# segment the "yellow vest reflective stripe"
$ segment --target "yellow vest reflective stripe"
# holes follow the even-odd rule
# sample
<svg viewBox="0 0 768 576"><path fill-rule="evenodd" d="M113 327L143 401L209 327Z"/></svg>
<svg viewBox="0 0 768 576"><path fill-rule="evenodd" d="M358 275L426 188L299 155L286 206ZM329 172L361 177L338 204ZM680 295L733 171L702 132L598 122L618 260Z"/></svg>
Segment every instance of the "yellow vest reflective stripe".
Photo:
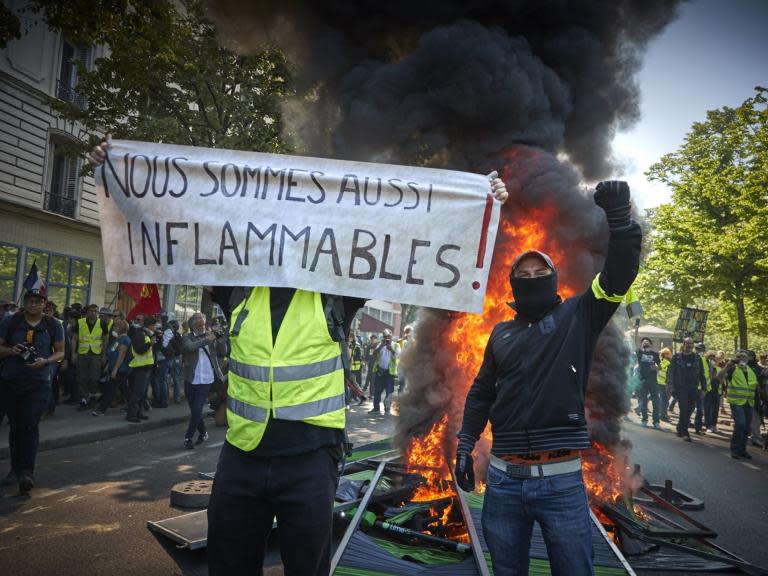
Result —
<svg viewBox="0 0 768 576"><path fill-rule="evenodd" d="M95 354L101 354L102 350L102 338L103 334L102 330L101 321L97 319L92 331L88 329L87 318L80 318L78 321L78 343L77 354L84 354L92 351Z"/></svg>
<svg viewBox="0 0 768 576"><path fill-rule="evenodd" d="M670 363L670 361L663 357L660 362L660 366L659 370L657 374L657 384L662 386L666 386L667 373Z"/></svg>
<svg viewBox="0 0 768 576"><path fill-rule="evenodd" d="M300 421L319 426L333 428L343 428L345 424L345 411L343 366L340 346L329 334L320 293L296 290L287 310L275 342L272 342L270 291L267 287L257 287L252 289L249 295L232 313L232 328L230 334L231 351L229 367L227 412L228 422L227 440L241 450L250 451L259 445L269 418Z"/></svg>
<svg viewBox="0 0 768 576"><path fill-rule="evenodd" d="M600 274L597 274L594 279L591 286L592 291L595 298L599 300L602 299L615 303L620 303L625 300L627 294L621 295L611 295L605 292L600 284L599 280Z"/></svg>
<svg viewBox="0 0 768 576"><path fill-rule="evenodd" d="M152 347L150 345L146 352L142 354L137 353L137 352L133 346L131 346L132 358L129 363L129 367L133 368L137 368L145 366L150 366L154 364L154 357ZM144 343L150 344L151 340L145 333L144 338Z"/></svg>
<svg viewBox="0 0 768 576"><path fill-rule="evenodd" d="M362 367L362 361L359 359L355 359L355 352L360 350L359 349L358 345L354 345L350 352L351 358L352 356L350 370L353 371L360 371ZM360 355L361 357L361 352Z"/></svg>
<svg viewBox="0 0 768 576"><path fill-rule="evenodd" d="M747 366L746 375L739 366L736 366L731 377L728 388L728 403L740 406L746 404L750 406L754 406L755 392L758 383L756 375L752 369Z"/></svg>

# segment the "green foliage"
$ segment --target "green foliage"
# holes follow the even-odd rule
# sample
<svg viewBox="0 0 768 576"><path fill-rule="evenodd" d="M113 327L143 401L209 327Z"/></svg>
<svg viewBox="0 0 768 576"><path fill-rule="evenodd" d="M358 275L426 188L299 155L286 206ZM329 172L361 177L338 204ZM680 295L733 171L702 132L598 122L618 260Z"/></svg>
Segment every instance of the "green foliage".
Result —
<svg viewBox="0 0 768 576"><path fill-rule="evenodd" d="M0 49L4 49L9 41L20 38L21 36L21 30L19 16L16 14L2 3L0 3Z"/></svg>
<svg viewBox="0 0 768 576"><path fill-rule="evenodd" d="M742 347L748 347L748 328L765 337L768 306L768 224L768 110L766 106L768 90L758 86L755 94L736 109L726 107L708 112L706 122L695 123L679 151L664 156L646 172L649 179L666 183L672 189L672 202L659 207L650 217L650 251L638 281L638 290L643 294L646 307L657 320L669 316L669 310L691 305L712 310L712 327L738 337Z"/></svg>
<svg viewBox="0 0 768 576"><path fill-rule="evenodd" d="M79 62L77 92L87 99L87 108L52 98L51 106L67 119L81 122L91 132L110 132L117 138L267 152L283 152L287 149L280 137L281 124L280 103L286 94L290 71L281 53L268 49L256 55L242 56L218 46L214 26L205 18L201 0L182 2L181 9L171 0L37 0L33 6L44 13L49 26L75 43L108 46L108 56L98 59L90 72ZM98 143L100 137L94 136L77 150L83 152Z"/></svg>

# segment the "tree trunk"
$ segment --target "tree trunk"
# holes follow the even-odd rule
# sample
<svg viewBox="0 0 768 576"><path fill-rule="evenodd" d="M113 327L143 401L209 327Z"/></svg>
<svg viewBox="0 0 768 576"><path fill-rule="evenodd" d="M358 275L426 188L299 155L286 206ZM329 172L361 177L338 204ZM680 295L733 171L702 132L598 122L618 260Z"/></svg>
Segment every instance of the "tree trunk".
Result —
<svg viewBox="0 0 768 576"><path fill-rule="evenodd" d="M748 343L747 324L744 300L743 296L737 296L736 302L738 325L739 347L744 350L748 349Z"/></svg>

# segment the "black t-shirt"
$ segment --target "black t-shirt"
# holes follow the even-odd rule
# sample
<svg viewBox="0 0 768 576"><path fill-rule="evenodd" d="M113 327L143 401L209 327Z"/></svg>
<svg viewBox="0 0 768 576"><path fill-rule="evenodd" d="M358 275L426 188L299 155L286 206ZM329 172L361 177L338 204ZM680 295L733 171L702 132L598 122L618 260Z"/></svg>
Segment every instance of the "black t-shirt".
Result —
<svg viewBox="0 0 768 576"><path fill-rule="evenodd" d="M46 358L52 355L53 349L49 327L53 325L54 342L64 341L64 334L62 326L58 321L43 317L34 327L23 317L19 318L9 315L0 324L0 335L6 346L11 347L20 343L32 344L40 357ZM2 363L0 378L4 380L21 380L47 382L50 378L50 371L47 366L39 369L30 369L21 357L15 355L6 357ZM10 334L12 324L17 324Z"/></svg>
<svg viewBox="0 0 768 576"><path fill-rule="evenodd" d="M270 417L260 444L248 454L260 457L291 456L309 452L324 446L340 445L343 441L343 430L313 425L299 421L282 420ZM286 312L295 292L294 288L270 288L270 302L273 342L275 341ZM230 302L231 287L215 287L212 299L221 307L227 318L231 317L232 310L238 304ZM343 297L343 303L345 316L344 333L348 334L350 325L358 309L364 305L365 299ZM327 296L323 295L324 301Z"/></svg>
<svg viewBox="0 0 768 576"><path fill-rule="evenodd" d="M645 351L641 349L636 351L638 365L639 367L639 375L641 379L656 382L657 372L656 366L660 365L660 359L659 355L656 351L650 350Z"/></svg>

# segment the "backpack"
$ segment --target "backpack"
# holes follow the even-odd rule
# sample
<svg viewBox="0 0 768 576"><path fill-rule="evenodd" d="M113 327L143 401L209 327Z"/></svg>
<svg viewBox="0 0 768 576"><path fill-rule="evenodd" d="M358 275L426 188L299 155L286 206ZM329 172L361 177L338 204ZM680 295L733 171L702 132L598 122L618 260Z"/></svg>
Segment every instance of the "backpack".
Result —
<svg viewBox="0 0 768 576"><path fill-rule="evenodd" d="M181 346L181 342L182 338L180 334L174 332L172 337L169 341L168 346L164 347L161 351L163 355L169 358L174 357L180 355L182 351Z"/></svg>
<svg viewBox="0 0 768 576"><path fill-rule="evenodd" d="M43 315L41 322L36 325L33 330L38 331L41 324L43 324L45 329L49 335L51 346L51 350L53 350L56 334L56 320L46 315ZM22 312L17 312L12 315L7 327L7 336L10 337L18 328L24 319L24 316Z"/></svg>

